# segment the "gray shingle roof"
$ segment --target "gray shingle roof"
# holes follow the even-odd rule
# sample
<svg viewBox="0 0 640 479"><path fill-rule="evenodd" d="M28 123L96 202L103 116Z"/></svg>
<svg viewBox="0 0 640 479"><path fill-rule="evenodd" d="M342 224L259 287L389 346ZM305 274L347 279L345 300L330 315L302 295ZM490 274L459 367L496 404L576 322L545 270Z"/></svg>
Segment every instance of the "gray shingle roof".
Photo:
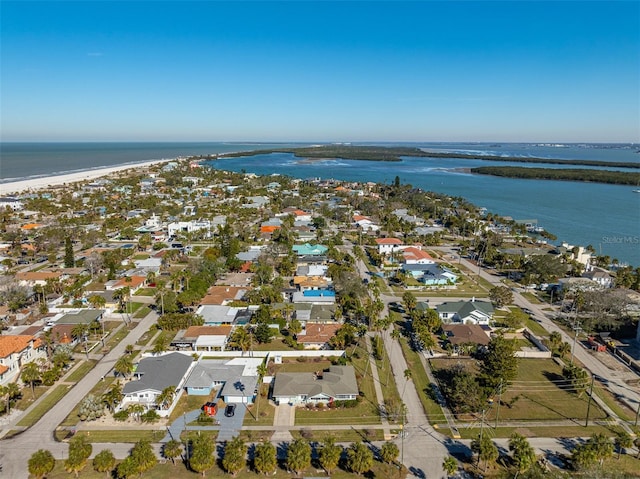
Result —
<svg viewBox="0 0 640 479"><path fill-rule="evenodd" d="M330 397L335 397L338 395L356 395L359 393L353 366L331 366L329 371L323 373L322 379L316 379L314 373L280 373L276 375L273 392L273 397L288 397L300 395L315 396L322 393Z"/></svg>
<svg viewBox="0 0 640 479"><path fill-rule="evenodd" d="M144 358L139 363L135 373L136 375L141 375L140 379L127 382L123 388L123 393L127 394L145 390L154 390L160 392L170 386L178 386L193 363L193 357L179 353L171 353L161 356Z"/></svg>

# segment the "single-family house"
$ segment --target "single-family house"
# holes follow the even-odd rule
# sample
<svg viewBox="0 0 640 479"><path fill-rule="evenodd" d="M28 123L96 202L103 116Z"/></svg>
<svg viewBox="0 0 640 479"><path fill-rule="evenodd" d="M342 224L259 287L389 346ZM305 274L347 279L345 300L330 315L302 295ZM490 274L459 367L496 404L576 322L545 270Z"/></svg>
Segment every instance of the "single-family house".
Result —
<svg viewBox="0 0 640 479"><path fill-rule="evenodd" d="M307 243L300 245L293 245L292 250L299 256L321 256L325 254L328 249L326 246L318 244L314 245Z"/></svg>
<svg viewBox="0 0 640 479"><path fill-rule="evenodd" d="M446 323L457 323L487 325L492 318L494 311L492 304L486 301L479 301L474 298L470 301L445 302L435 307L441 320Z"/></svg>
<svg viewBox="0 0 640 479"><path fill-rule="evenodd" d="M237 403L252 404L255 398L258 380L258 368L263 362L263 358L254 358L245 357L228 360L217 360L201 359L192 370L184 385L188 395L194 395L209 396L217 389L217 396L223 399L225 403Z"/></svg>
<svg viewBox="0 0 640 479"><path fill-rule="evenodd" d="M447 338L448 342L457 347L470 344L484 346L488 345L490 341L490 337L487 332L483 327L476 324L443 324L442 328Z"/></svg>
<svg viewBox="0 0 640 479"><path fill-rule="evenodd" d="M317 373L287 373L281 372L276 375L273 387L273 399L278 404L288 403L294 405L299 405L321 403L327 404L340 400L355 400L359 393L358 387L353 366L331 366L328 371L321 371Z"/></svg>
<svg viewBox="0 0 640 479"><path fill-rule="evenodd" d="M376 238L375 241L378 247L378 253L381 255L386 255L390 254L395 251L399 250L404 245L403 241L398 238L393 238L388 237L384 238Z"/></svg>
<svg viewBox="0 0 640 479"><path fill-rule="evenodd" d="M370 231L374 232L380 229L379 225L375 224L370 218L362 215L354 215L353 220L355 226L365 231Z"/></svg>
<svg viewBox="0 0 640 479"><path fill-rule="evenodd" d="M335 304L336 298L335 291L324 289L310 289L303 291L297 291L292 294L292 303L330 304Z"/></svg>
<svg viewBox="0 0 640 479"><path fill-rule="evenodd" d="M330 339L333 337L341 326L340 324L320 324L307 322L304 329L295 336L298 343L303 345L304 349L323 349L328 348Z"/></svg>
<svg viewBox="0 0 640 479"><path fill-rule="evenodd" d="M249 288L245 288L234 286L219 285L217 286L214 285L209 288L205 296L200 303L202 305L226 305L231 302L235 301L239 301L243 299Z"/></svg>
<svg viewBox="0 0 640 479"><path fill-rule="evenodd" d="M173 388L176 392L183 388L184 382L189 372L196 363L190 355L174 352L159 356L146 357L139 362L134 373L134 380L126 382L122 390L123 398L118 409L124 409L131 404L141 404L147 409L156 409L159 415L164 417L169 415L179 395L175 393L173 403L167 407L156 404L157 397L167 388Z"/></svg>
<svg viewBox="0 0 640 479"><path fill-rule="evenodd" d="M30 335L0 335L0 386L4 386L17 380L23 366L28 363L36 361L42 358L46 358L46 348L40 339Z"/></svg>
<svg viewBox="0 0 640 479"><path fill-rule="evenodd" d="M413 246L409 246L402 249L402 253L404 263L409 264L435 264L435 260L425 251L417 247Z"/></svg>

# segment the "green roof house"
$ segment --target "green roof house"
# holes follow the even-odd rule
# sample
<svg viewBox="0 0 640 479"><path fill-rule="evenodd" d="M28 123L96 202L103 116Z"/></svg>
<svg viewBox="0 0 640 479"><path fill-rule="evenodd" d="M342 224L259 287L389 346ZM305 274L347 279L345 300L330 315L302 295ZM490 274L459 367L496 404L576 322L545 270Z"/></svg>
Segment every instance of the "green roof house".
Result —
<svg viewBox="0 0 640 479"><path fill-rule="evenodd" d="M300 245L293 245L292 250L299 256L319 256L323 255L327 252L328 248L322 245L312 245L307 243Z"/></svg>
<svg viewBox="0 0 640 479"><path fill-rule="evenodd" d="M470 301L466 301L446 302L440 305L436 308L441 320L446 323L458 323L469 324L488 325L494 313L494 309L491 303L486 301L479 301L474 298Z"/></svg>

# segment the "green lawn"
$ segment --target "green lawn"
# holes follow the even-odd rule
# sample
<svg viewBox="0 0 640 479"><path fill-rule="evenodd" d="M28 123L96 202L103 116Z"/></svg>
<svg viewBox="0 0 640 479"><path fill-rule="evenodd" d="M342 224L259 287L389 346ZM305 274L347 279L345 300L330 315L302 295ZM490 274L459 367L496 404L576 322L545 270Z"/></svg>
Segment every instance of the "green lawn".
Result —
<svg viewBox="0 0 640 479"><path fill-rule="evenodd" d="M187 412L195 410L201 409L206 402L212 401L215 394L208 396L203 396L182 394L174 409L169 417L169 423L171 423Z"/></svg>
<svg viewBox="0 0 640 479"><path fill-rule="evenodd" d="M303 438L314 441L320 442L324 441L327 437L333 437L336 442L375 441L384 441L384 431L381 429L359 429L353 428L349 429L329 430L317 430L315 431L311 428L306 428L304 429L290 431L294 439Z"/></svg>
<svg viewBox="0 0 640 479"><path fill-rule="evenodd" d="M248 405L248 412L244 417L244 426L250 426L255 425L266 426L273 425L275 416L275 407L268 401L269 385L267 384L261 384L259 393L256 398L256 402L252 405ZM256 421L255 415L258 416Z"/></svg>
<svg viewBox="0 0 640 479"><path fill-rule="evenodd" d="M386 348L383 348L383 356L382 360L377 360L375 361L378 371L378 375L383 395L383 400L390 400L398 404L402 401L399 394L392 371L391 365L387 353Z"/></svg>
<svg viewBox="0 0 640 479"><path fill-rule="evenodd" d="M548 331L539 323L537 321L530 319L528 319L525 323L525 327L527 327L532 333L538 337L545 337L549 335Z"/></svg>
<svg viewBox="0 0 640 479"><path fill-rule="evenodd" d="M486 419L490 422L495 419L498 409L500 420L538 420L574 420L580 423L585 422L589 398L585 393L581 398L574 393L558 387L565 384L562 374L562 368L551 359L520 359L518 376L501 397L500 406L497 397L486 411ZM474 360L458 358L454 359L435 359L430 362L436 370L456 364L468 365L471 370L475 370L476 364ZM604 419L608 416L592 400L590 411L590 420ZM458 417L459 420L477 420L473 417Z"/></svg>
<svg viewBox="0 0 640 479"><path fill-rule="evenodd" d="M56 387L45 397L26 415L18 422L17 426L22 427L30 427L35 424L59 401L65 396L70 388L68 385L60 385Z"/></svg>
<svg viewBox="0 0 640 479"><path fill-rule="evenodd" d="M156 292L156 288L139 288L134 294L134 296L154 296Z"/></svg>
<svg viewBox="0 0 640 479"><path fill-rule="evenodd" d="M536 427L534 423L528 427L499 427L495 429L492 423L488 423L483 430L483 434L487 434L493 438L508 438L515 432L527 437L556 437L558 438L587 437L597 433L602 433L612 438L621 429L614 427L606 427L597 425L593 426L585 427L578 425L572 426L552 427L548 426L542 427ZM476 427L463 427L459 428L460 436L464 439L472 439L477 438L480 433L479 425ZM450 435L450 430L441 427L440 432Z"/></svg>
<svg viewBox="0 0 640 479"><path fill-rule="evenodd" d="M97 361L93 360L87 361L82 361L80 365L65 379L65 381L72 382L78 382L88 374L96 365Z"/></svg>
<svg viewBox="0 0 640 479"><path fill-rule="evenodd" d="M327 408L319 409L297 408L296 413L296 425L331 424L379 424L380 420L372 375L369 366L368 352L365 347L358 346L356 348L350 347L347 354L351 354L351 363L354 367L362 400L358 403L356 407L350 408L331 409ZM279 371L294 372L313 372L328 368L332 364L326 360L306 362L291 362L281 365L285 368ZM360 338L361 344L364 346L364 338Z"/></svg>
<svg viewBox="0 0 640 479"><path fill-rule="evenodd" d="M133 316L134 319L140 319L146 317L151 311L149 305L144 305L144 306L137 309Z"/></svg>
<svg viewBox="0 0 640 479"><path fill-rule="evenodd" d="M165 436L166 432L165 430L133 430L123 426L123 429L111 430L78 431L75 435L82 435L86 437L90 443L110 443L114 442L129 443L134 443L140 440L145 439L151 442L158 442Z"/></svg>

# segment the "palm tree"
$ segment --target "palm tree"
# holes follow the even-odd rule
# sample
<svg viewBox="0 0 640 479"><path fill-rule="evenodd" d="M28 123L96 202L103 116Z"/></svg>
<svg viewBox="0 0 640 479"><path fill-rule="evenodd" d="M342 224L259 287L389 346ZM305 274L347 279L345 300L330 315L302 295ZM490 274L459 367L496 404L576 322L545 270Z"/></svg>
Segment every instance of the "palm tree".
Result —
<svg viewBox="0 0 640 479"><path fill-rule="evenodd" d="M176 462L175 459L181 455L182 451L182 443L179 441L173 439L164 444L162 451L163 456L171 460L175 467Z"/></svg>
<svg viewBox="0 0 640 479"><path fill-rule="evenodd" d="M160 407L160 409L168 409L172 402L174 398L176 389L175 386L170 386L165 388L164 388L162 392L157 396L155 401L156 405Z"/></svg>
<svg viewBox="0 0 640 479"><path fill-rule="evenodd" d="M454 475L458 469L458 462L454 457L450 456L449 456L444 459L442 466L443 469L447 475L447 477L450 477Z"/></svg>
<svg viewBox="0 0 640 479"><path fill-rule="evenodd" d="M39 366L34 362L28 362L24 367L21 374L21 379L26 383L30 384L32 391L32 395L35 400L35 383L41 381L41 372Z"/></svg>
<svg viewBox="0 0 640 479"><path fill-rule="evenodd" d="M131 404L126 408L130 415L131 415L135 417L137 422L139 422L141 414L143 414L145 410L145 407L141 404L137 404L133 403L135 404Z"/></svg>
<svg viewBox="0 0 640 479"><path fill-rule="evenodd" d="M41 449L32 454L28 461L28 469L29 473L37 477L35 478L40 478L52 471L55 466L55 459L51 452L47 450Z"/></svg>
<svg viewBox="0 0 640 479"><path fill-rule="evenodd" d="M112 412L114 412L117 405L123 398L122 387L119 381L116 381L106 393L102 397L103 401Z"/></svg>
<svg viewBox="0 0 640 479"><path fill-rule="evenodd" d="M114 366L114 371L117 373L122 375L126 377L133 372L134 368L133 361L129 355L124 355L119 358L116 362Z"/></svg>
<svg viewBox="0 0 640 479"><path fill-rule="evenodd" d="M633 443L632 437L625 431L620 431L622 432L618 432L615 441L616 448L618 449L618 460L620 459L623 449L630 448Z"/></svg>

